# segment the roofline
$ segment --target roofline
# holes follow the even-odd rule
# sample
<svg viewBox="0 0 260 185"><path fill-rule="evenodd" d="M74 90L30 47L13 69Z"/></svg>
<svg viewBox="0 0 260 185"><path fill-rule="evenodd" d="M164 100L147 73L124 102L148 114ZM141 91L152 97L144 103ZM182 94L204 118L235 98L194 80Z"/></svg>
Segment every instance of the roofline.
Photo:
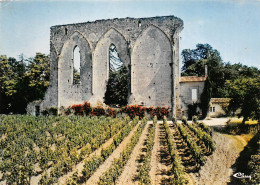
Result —
<svg viewBox="0 0 260 185"><path fill-rule="evenodd" d="M180 81L180 83L191 82L205 82L207 78L207 76L181 76L180 79L179 83ZM197 77L202 80L181 80L182 77L192 77L193 78Z"/></svg>
<svg viewBox="0 0 260 185"><path fill-rule="evenodd" d="M118 20L130 19L131 20L146 20L153 19L157 18L155 19L166 18L173 18L178 20L181 21L183 27L183 20L178 17L177 17L173 15L168 15L170 16L161 16L149 17L135 18L131 17L121 18L103 19L99 19L94 21L90 21L77 23L66 24L56 25L50 27L51 29L54 28L59 27L66 26L81 25L89 23L96 23L105 21Z"/></svg>

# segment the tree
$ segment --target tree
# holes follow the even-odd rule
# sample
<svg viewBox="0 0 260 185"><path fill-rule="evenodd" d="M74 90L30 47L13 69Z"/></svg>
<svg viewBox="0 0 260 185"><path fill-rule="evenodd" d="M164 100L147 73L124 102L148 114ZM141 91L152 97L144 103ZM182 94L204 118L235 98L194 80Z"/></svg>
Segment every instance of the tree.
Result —
<svg viewBox="0 0 260 185"><path fill-rule="evenodd" d="M212 94L212 86L209 76L205 82L204 89L201 95L200 100L200 107L202 111L202 119L206 118L209 108L209 105Z"/></svg>
<svg viewBox="0 0 260 185"><path fill-rule="evenodd" d="M0 93L1 98L0 113L8 113L12 108L11 109L12 104L11 103L14 96L16 95L17 91L16 87L18 82L18 76L20 73L19 74L17 70L20 69L19 64L14 58L9 58L9 59L5 56L0 56Z"/></svg>
<svg viewBox="0 0 260 185"><path fill-rule="evenodd" d="M73 84L80 84L80 74L78 70L74 67L73 72Z"/></svg>
<svg viewBox="0 0 260 185"><path fill-rule="evenodd" d="M113 44L112 43L109 49L109 79L107 85L107 89L105 93L104 103L111 106L117 105L122 106L127 105L128 93L128 70L126 66L125 66L120 58L115 45Z"/></svg>
<svg viewBox="0 0 260 185"><path fill-rule="evenodd" d="M188 49L184 49L181 54L183 59L183 68L182 66L183 75L196 75L201 76L205 74L205 67L203 66L207 65L209 69L209 71L214 67L221 66L222 62L222 60L218 51L214 49L208 44L197 44L195 49L192 50Z"/></svg>
<svg viewBox="0 0 260 185"><path fill-rule="evenodd" d="M215 97L223 97L224 95L223 88L225 81L222 67L223 65L222 60L220 56L220 54L217 50L212 48L209 44L196 44L196 49L190 50L191 49L186 49L182 51L183 64L182 71L182 75L186 76L190 75L193 76L195 75L200 76L204 76L205 74L205 67L207 64L208 72L208 76L210 77L212 86L212 96Z"/></svg>
<svg viewBox="0 0 260 185"><path fill-rule="evenodd" d="M124 66L123 65L119 71L113 71L115 72L110 71L109 76L109 78L107 86L107 90L105 94L105 103L108 105L121 105L119 106L127 105L128 91L128 71L126 67Z"/></svg>
<svg viewBox="0 0 260 185"><path fill-rule="evenodd" d="M205 75L204 70L206 64L208 67L208 76L210 77L212 86L212 97L216 97L220 98L225 97L230 97L229 91L225 81L230 80L234 80L240 78L241 76L247 78L255 78L259 77L260 72L258 68L254 67L250 67L243 65L239 63L237 64L223 63L220 54L217 50L212 48L209 44L197 44L196 49L190 50L192 49L184 49L182 52L183 65L182 70L182 75L186 76L189 75L194 75L201 76Z"/></svg>
<svg viewBox="0 0 260 185"><path fill-rule="evenodd" d="M49 84L50 70L49 56L39 53L36 53L36 56L27 60L28 64L27 71L25 74L25 77L27 81L28 79L28 84L29 90L31 90L33 97L30 98L31 100L42 99Z"/></svg>
<svg viewBox="0 0 260 185"><path fill-rule="evenodd" d="M243 76L239 78L234 80L227 80L227 84L229 91L230 96L232 99L229 106L229 109L234 112L238 109L241 108L241 112L238 116L243 116L243 123L250 118L255 119L260 119L260 110L259 106L260 102L260 78L247 78Z"/></svg>
<svg viewBox="0 0 260 185"><path fill-rule="evenodd" d="M11 112L16 113L25 113L27 104L32 101L36 100L43 99L46 90L49 84L49 78L50 74L49 69L49 57L45 55L37 52L35 58L30 58L25 61L23 57L18 61L13 58L8 58L8 60L6 56L0 56L0 91L0 98L1 103L0 108L0 113L6 113L6 114Z"/></svg>

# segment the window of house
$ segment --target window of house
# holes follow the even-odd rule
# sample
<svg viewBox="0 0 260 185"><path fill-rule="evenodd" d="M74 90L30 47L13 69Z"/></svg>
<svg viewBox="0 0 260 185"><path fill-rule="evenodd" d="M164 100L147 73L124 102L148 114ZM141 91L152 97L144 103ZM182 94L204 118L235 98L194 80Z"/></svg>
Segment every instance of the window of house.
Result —
<svg viewBox="0 0 260 185"><path fill-rule="evenodd" d="M198 100L197 89L192 89L192 101L194 101L194 102Z"/></svg>
<svg viewBox="0 0 260 185"><path fill-rule="evenodd" d="M210 107L210 112L215 112L215 107Z"/></svg>

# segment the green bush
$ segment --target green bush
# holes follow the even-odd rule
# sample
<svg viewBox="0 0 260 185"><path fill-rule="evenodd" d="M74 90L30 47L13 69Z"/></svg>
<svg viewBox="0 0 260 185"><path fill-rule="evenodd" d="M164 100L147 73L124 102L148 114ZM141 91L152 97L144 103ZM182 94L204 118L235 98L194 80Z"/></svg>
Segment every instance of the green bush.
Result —
<svg viewBox="0 0 260 185"><path fill-rule="evenodd" d="M187 124L187 118L184 116L183 115L181 119L183 124Z"/></svg>

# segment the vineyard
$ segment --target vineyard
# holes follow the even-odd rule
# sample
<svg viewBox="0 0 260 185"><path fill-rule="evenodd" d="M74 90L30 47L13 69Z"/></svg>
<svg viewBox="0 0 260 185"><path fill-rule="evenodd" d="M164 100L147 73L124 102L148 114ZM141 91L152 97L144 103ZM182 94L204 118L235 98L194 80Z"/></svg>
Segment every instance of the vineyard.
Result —
<svg viewBox="0 0 260 185"><path fill-rule="evenodd" d="M131 119L127 117L122 118L118 117L114 118L109 117L63 116L35 117L18 115L2 116L0 118L0 184L103 184L186 184L190 181L189 174L197 172L206 161L206 156L211 155L216 148L212 139L212 131L205 125L196 121L189 123L183 119L183 123L176 123L176 121L167 121L165 116L162 121L157 121L156 115L151 122L144 118L140 120L138 117Z"/></svg>

